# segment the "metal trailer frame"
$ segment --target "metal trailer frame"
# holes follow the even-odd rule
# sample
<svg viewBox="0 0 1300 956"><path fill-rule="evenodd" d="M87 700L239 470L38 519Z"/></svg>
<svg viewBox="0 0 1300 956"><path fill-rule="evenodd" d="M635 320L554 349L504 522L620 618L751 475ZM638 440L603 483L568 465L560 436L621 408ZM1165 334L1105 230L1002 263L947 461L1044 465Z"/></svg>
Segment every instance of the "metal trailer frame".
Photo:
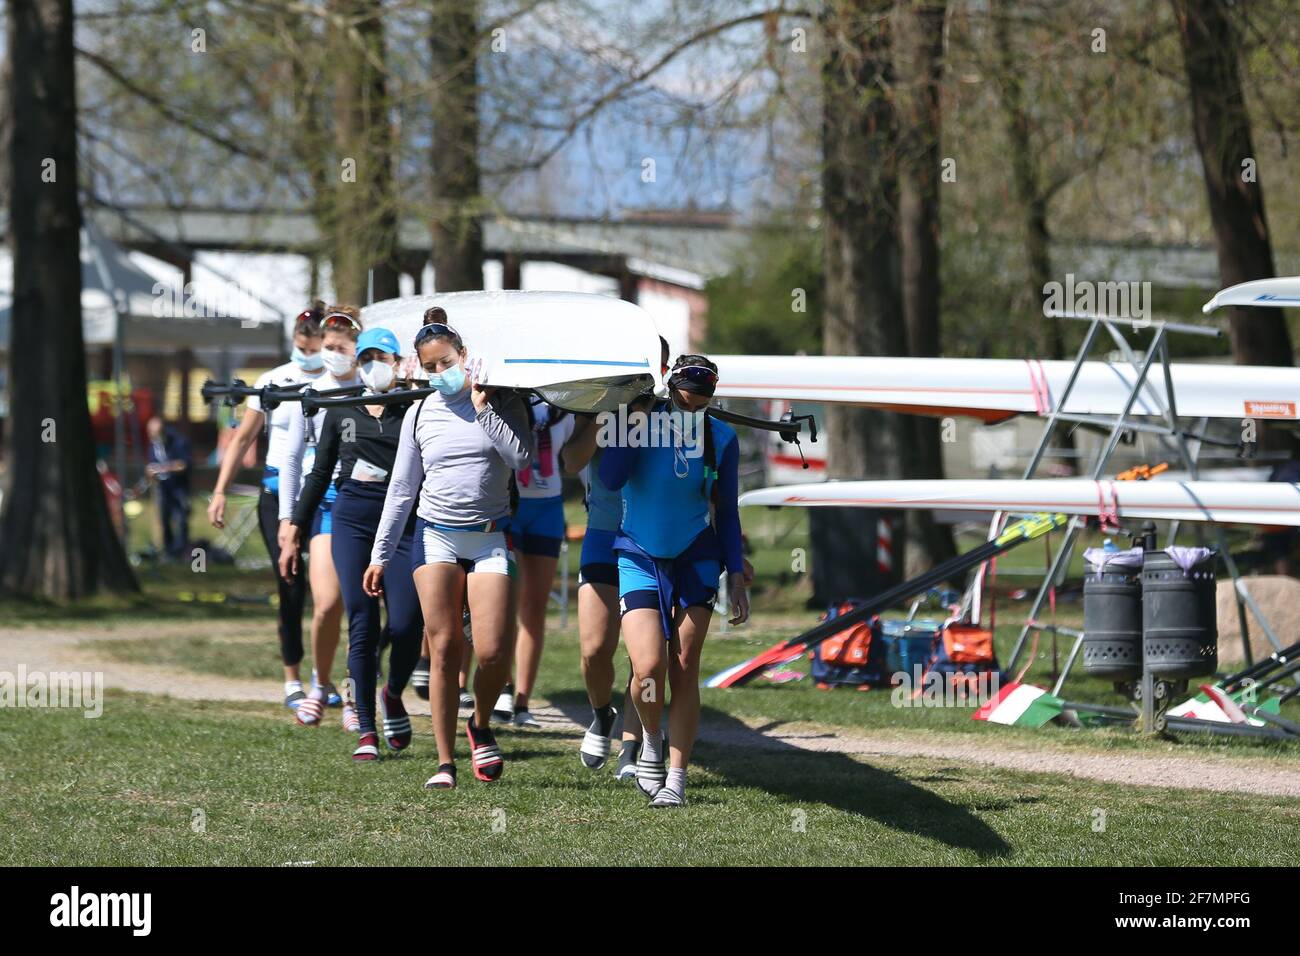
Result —
<svg viewBox="0 0 1300 956"><path fill-rule="evenodd" d="M1100 480L1126 431L1153 434L1177 455L1194 481L1198 475L1197 457L1203 444L1229 444L1205 434L1205 419L1193 431L1180 426L1170 366L1169 333L1221 338L1223 330L1173 322L1139 322L1099 314L1065 311L1048 313L1049 318L1085 321L1089 324L1064 391L1053 400L1040 439L1022 476L1032 479L1046 454L1059 423L1073 423L1109 429L1106 440L1092 461L1089 478ZM1121 412L1116 415L1076 414L1063 411L1084 365L1104 329L1137 375ZM1037 619L1045 602L1067 568L1085 519L1074 517L1054 555L1011 652L1007 670L1014 670L1030 632L1054 631L1074 636L1074 643L1050 693L1058 697L1084 642L1084 633L1043 624ZM1276 651L1283 646L1247 589L1230 552L1221 526L1211 524L1222 559L1234 584L1245 664L1252 664L1248 618L1253 616ZM1157 733L1166 729L1215 729L1187 726L1185 720L1167 724L1162 712L1170 704L1171 683L1156 679L1147 668L1144 657L1142 676L1135 689L1140 701L1140 727L1145 734ZM1120 332L1121 325L1137 330L1154 329L1154 335L1144 357L1140 360ZM1132 419L1131 412L1141 394L1159 409L1163 420L1160 424ZM1158 365L1164 381L1164 397L1149 383L1153 368ZM990 531L998 530L1005 517L1002 513L994 515ZM1178 533L1177 521L1170 527L1169 542ZM974 597L982 579L978 576L971 592Z"/></svg>

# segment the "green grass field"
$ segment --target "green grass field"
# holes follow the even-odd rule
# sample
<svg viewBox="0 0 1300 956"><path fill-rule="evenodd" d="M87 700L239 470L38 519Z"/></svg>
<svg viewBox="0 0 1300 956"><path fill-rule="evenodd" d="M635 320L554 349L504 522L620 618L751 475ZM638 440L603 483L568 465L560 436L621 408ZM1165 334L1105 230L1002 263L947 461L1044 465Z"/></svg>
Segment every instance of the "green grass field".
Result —
<svg viewBox="0 0 1300 956"><path fill-rule="evenodd" d="M278 708L247 704L186 704L143 696L112 693L98 721L59 711L15 711L0 732L0 853L8 862L41 865L268 865L312 861L318 864L503 865L803 864L808 865L1245 865L1294 863L1300 807L1297 801L1096 784L1058 776L1010 772L929 759L871 758L701 745L692 775L691 806L680 812L652 812L630 786L579 767L573 741L536 733L500 735L511 761L504 782L487 787L467 778L455 792L433 794L420 788L432 768L428 730L418 733L411 755L356 767L346 757L348 738L333 727L308 732L290 725ZM728 720L726 713L707 706L709 719Z"/></svg>
<svg viewBox="0 0 1300 956"><path fill-rule="evenodd" d="M163 696L110 692L99 720L66 710L10 709L0 719L0 858L12 863L45 864L508 864L1246 865L1292 864L1300 853L1300 799L1106 783L1059 773L1009 770L949 757L809 752L753 728L796 724L818 735L872 735L876 739L1123 759L1157 757L1224 762L1243 775L1265 768L1300 768L1300 746L1222 738L1149 740L1125 730L1020 729L977 724L966 708L898 708L888 690L821 692L807 680L703 693L704 718L714 737L697 746L685 812L651 812L634 788L580 767L574 732L501 732L509 767L501 785L473 781L461 740L461 787L450 793L427 793L421 784L436 769L428 719L418 718L411 751L365 767L348 759L354 741L337 726L336 710L317 731L295 727L282 706L249 702L191 702ZM18 601L0 606L10 626L96 631L86 653L199 675L279 682L279 667L266 573L217 566L198 577L185 566L146 566L141 596L56 608ZM801 528L775 524L756 528L754 560L761 584L751 625L711 635L702 664L706 676L812 624L802 581L778 579ZM565 629L554 612L537 693L580 723L586 719L573 614ZM1077 676L1067 686L1067 697L1119 704L1109 685ZM1053 650L1044 637L1029 680L1047 685ZM1017 629L1005 622L997 635L1003 660ZM1063 605L1059 622L1078 625L1078 605ZM1025 606L1003 600L1003 622ZM1300 722L1300 704L1283 713Z"/></svg>

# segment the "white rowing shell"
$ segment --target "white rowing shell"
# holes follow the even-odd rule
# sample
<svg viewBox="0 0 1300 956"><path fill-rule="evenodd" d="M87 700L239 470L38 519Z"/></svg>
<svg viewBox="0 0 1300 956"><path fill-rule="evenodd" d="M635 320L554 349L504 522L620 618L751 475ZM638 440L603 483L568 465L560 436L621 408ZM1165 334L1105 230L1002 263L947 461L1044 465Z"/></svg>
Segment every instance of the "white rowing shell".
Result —
<svg viewBox="0 0 1300 956"><path fill-rule="evenodd" d="M660 385L660 347L657 329L649 313L635 304L614 297L584 293L528 291L472 291L389 299L361 309L363 326L388 328L396 335L406 358L405 371L415 370L413 342L427 309L437 304L446 310L449 324L461 335L467 349L467 371L475 383L499 387L539 390L543 397L576 412L615 408L621 401Z"/></svg>
<svg viewBox="0 0 1300 956"><path fill-rule="evenodd" d="M1218 522L1255 525L1300 526L1300 486L1286 482L1128 481L1098 481L1079 479L1000 480L947 480L838 481L764 488L741 495L741 506L853 507L920 510L937 509L1017 513L1048 512L1097 516L1105 513L1118 519L1131 518Z"/></svg>
<svg viewBox="0 0 1300 956"><path fill-rule="evenodd" d="M928 415L964 415L995 423L1018 414L1047 415L1064 393L1074 362L1064 361L876 357L712 355L719 367L718 397L783 399L793 401L843 403ZM1170 366L1177 413L1183 418L1300 419L1300 368L1183 363ZM1122 412L1137 374L1130 365L1086 361L1063 411L1080 415L1116 415ZM1160 416L1166 392L1162 369L1156 365L1132 410L1136 416Z"/></svg>
<svg viewBox="0 0 1300 956"><path fill-rule="evenodd" d="M1245 282L1223 289L1201 308L1207 314L1222 306L1235 305L1271 307L1300 307L1300 277L1279 277Z"/></svg>

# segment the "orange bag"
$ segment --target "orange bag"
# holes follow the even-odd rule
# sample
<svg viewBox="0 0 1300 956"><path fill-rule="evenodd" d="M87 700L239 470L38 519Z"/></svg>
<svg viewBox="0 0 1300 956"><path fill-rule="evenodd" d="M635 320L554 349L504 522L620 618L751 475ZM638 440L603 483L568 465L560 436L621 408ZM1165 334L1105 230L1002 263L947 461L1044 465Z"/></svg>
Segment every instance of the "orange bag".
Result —
<svg viewBox="0 0 1300 956"><path fill-rule="evenodd" d="M982 664L996 666L992 631L968 625L951 624L943 630L942 637L947 658L955 664Z"/></svg>
<svg viewBox="0 0 1300 956"><path fill-rule="evenodd" d="M863 667L867 664L871 646L872 632L871 621L857 623L845 631L823 641L820 646L822 661L831 665L853 667Z"/></svg>

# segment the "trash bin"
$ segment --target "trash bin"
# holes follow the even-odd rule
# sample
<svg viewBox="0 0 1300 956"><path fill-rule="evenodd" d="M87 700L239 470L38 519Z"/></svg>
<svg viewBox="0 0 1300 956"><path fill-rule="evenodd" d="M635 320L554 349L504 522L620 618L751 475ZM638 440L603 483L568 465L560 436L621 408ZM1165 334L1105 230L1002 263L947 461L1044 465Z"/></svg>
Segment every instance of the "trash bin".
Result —
<svg viewBox="0 0 1300 956"><path fill-rule="evenodd" d="M1084 552L1087 571L1083 587L1083 609L1084 621L1083 666L1086 674L1115 681L1133 680L1140 677L1142 666L1143 609L1141 575L1143 552L1141 548L1124 549L1092 548Z"/></svg>
<svg viewBox="0 0 1300 956"><path fill-rule="evenodd" d="M1217 669L1217 631L1215 566L1218 552L1204 548L1171 547L1162 551L1152 550L1145 553L1142 571L1142 611L1144 652L1148 668L1157 679L1176 680L1212 674Z"/></svg>

